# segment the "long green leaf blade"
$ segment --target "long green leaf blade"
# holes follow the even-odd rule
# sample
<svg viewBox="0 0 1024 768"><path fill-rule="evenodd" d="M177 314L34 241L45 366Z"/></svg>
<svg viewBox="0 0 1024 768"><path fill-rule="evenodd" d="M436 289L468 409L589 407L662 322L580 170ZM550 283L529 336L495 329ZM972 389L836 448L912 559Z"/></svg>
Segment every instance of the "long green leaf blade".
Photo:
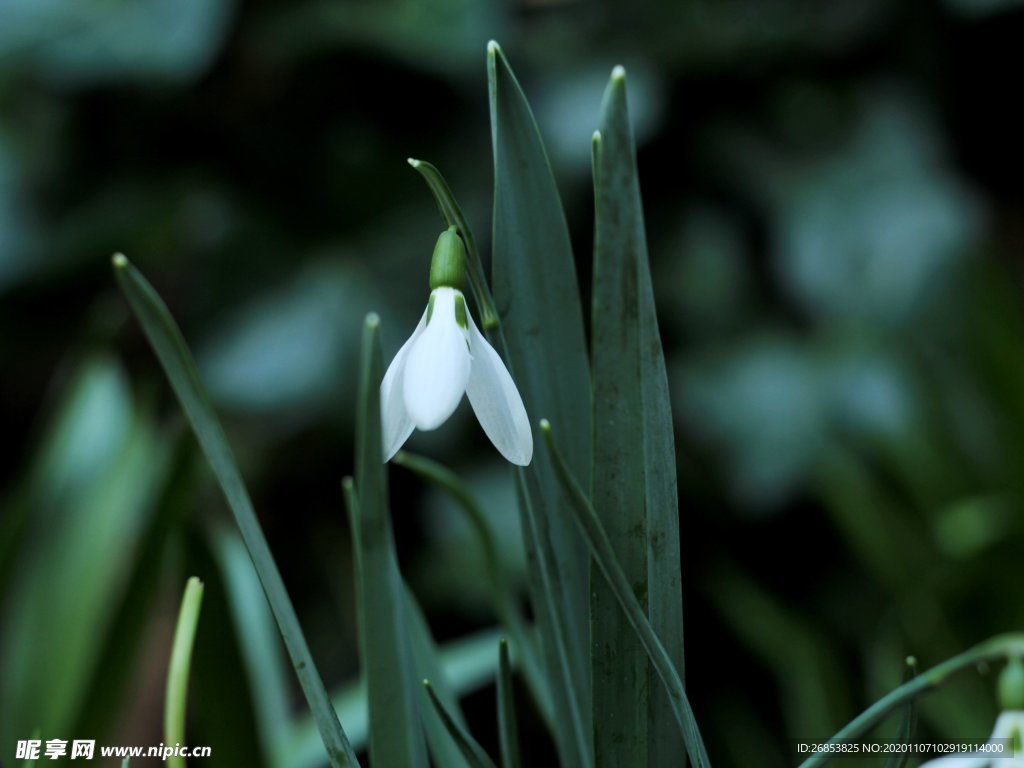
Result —
<svg viewBox="0 0 1024 768"><path fill-rule="evenodd" d="M569 507L594 559L635 631L659 677L671 701L673 712L694 768L710 768L710 763L698 727L679 674L648 620L615 556L612 546L597 514L561 456L552 436L550 423L542 419L541 428L545 443L552 458L560 482L570 503Z"/></svg>
<svg viewBox="0 0 1024 768"><path fill-rule="evenodd" d="M456 720L439 697L430 681L425 679L422 684L441 721L448 730L454 742L458 745L467 764L473 768L496 768L492 760L464 726Z"/></svg>
<svg viewBox="0 0 1024 768"><path fill-rule="evenodd" d="M472 692L489 683L495 677L497 661L493 653L493 648L501 634L499 628L490 628L446 643L439 648L439 659L444 678L450 684L454 696ZM366 743L368 726L365 681L360 679L342 687L331 697L355 749L360 750ZM288 768L318 768L323 762L318 753L320 745L315 726L307 715L297 719L288 750Z"/></svg>
<svg viewBox="0 0 1024 768"><path fill-rule="evenodd" d="M507 642L503 638L499 643L499 672L497 680L498 713L499 723L499 736L503 768L521 768L521 760L519 751L517 719L515 709L511 666Z"/></svg>
<svg viewBox="0 0 1024 768"><path fill-rule="evenodd" d="M365 321L362 344L359 396L356 426L356 478L355 495L346 493L356 549L360 642L368 695L370 756L373 765L426 768L428 761L425 741L416 701L418 693L406 615L406 597L398 565L387 495L385 468L382 458L380 403L380 385L383 374L377 314L370 314Z"/></svg>
<svg viewBox="0 0 1024 768"><path fill-rule="evenodd" d="M591 337L594 453L591 498L612 543L617 558L644 610L649 589L647 570L647 513L645 501L644 414L641 376L637 252L628 178L615 140L607 149L601 133L596 133L592 144L595 189L595 231ZM648 712L650 704L648 660L610 585L592 572L590 598L591 618L592 711L596 765L647 764L650 743ZM608 107L614 93L606 91L602 125L608 121ZM600 567L592 561L592 571Z"/></svg>
<svg viewBox="0 0 1024 768"><path fill-rule="evenodd" d="M315 718L331 764L336 768L349 768L359 765L331 704L306 642L292 604L259 524L227 440L200 379L193 359L178 328L166 306L146 279L119 253L112 259L116 277L162 366L225 496L253 562L287 648L301 686Z"/></svg>
<svg viewBox="0 0 1024 768"><path fill-rule="evenodd" d="M439 652L424 615L412 592L406 584L405 589L406 620L408 628L412 655L415 666L415 674L422 679L430 679L434 684L434 691L450 714L462 728L467 727L455 693L444 673ZM431 701L427 691L422 686L417 700L428 746L434 765L441 765L452 768L469 768L470 764L467 760L461 747Z"/></svg>
<svg viewBox="0 0 1024 768"><path fill-rule="evenodd" d="M164 727L164 739L167 744L186 743L185 732L185 720L189 674L193 647L200 613L204 588L203 583L196 577L191 577L187 582L180 609L172 646L166 686ZM185 759L179 755L172 755L167 761L172 768L185 768Z"/></svg>
<svg viewBox="0 0 1024 768"><path fill-rule="evenodd" d="M625 71L616 67L604 94L600 131L594 136L595 234L592 314L592 357L594 442L593 503L614 547L617 558L680 676L683 668L683 635L677 491L673 426L665 366L654 303L634 145L627 98ZM598 764L618 765L627 760L655 767L684 764L685 754L668 698L655 681L656 674L609 588L594 576L591 594L592 659L595 748Z"/></svg>
<svg viewBox="0 0 1024 768"><path fill-rule="evenodd" d="M399 451L392 462L406 468L444 489L457 503L459 508L464 514L479 543L486 566L496 613L512 638L519 663L546 722L554 724L550 691L536 651L534 639L510 589L491 525L471 494L456 474L437 462L405 451Z"/></svg>
<svg viewBox="0 0 1024 768"><path fill-rule="evenodd" d="M551 415L565 425L564 438L573 472L589 485L591 462L591 417L586 395L590 381L578 286L566 221L547 155L529 105L497 43L487 46L495 178L493 248L494 297L501 321L502 338L495 340L515 378L528 413ZM593 764L590 709L590 674L587 649L589 638L588 558L584 544L559 508L559 488L549 459L536 454L529 469L517 472L523 518L524 541L531 564L531 592L543 641L556 712L564 713L567 723L554 734L563 765L569 768Z"/></svg>
<svg viewBox="0 0 1024 768"><path fill-rule="evenodd" d="M254 714L259 738L269 765L278 768L287 764L290 758L288 741L292 727L290 697L287 681L284 651L273 629L273 619L251 561L236 531L225 527L219 527L209 532L210 547L221 574L238 640L241 657L253 695ZM354 749L358 749L353 732L347 728L346 733Z"/></svg>

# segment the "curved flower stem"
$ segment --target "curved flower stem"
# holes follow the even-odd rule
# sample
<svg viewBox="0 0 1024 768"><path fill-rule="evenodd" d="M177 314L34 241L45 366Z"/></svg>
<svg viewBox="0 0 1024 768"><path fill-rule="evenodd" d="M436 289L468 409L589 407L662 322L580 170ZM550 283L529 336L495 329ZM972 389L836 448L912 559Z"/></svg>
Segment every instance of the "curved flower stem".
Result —
<svg viewBox="0 0 1024 768"><path fill-rule="evenodd" d="M512 637L525 677L544 720L554 728L555 716L543 669L528 625L512 596L491 527L477 502L455 474L438 462L401 450L392 460L397 464L436 484L450 494L464 513L475 533L481 548L496 612L500 620Z"/></svg>
<svg viewBox="0 0 1024 768"><path fill-rule="evenodd" d="M993 637L939 664L888 693L854 719L829 739L829 745L850 741L864 735L907 702L945 683L949 677L971 666L990 661L1007 659L1011 657L1024 655L1024 633L1010 633ZM817 768L826 764L833 755L829 753L819 751L800 764L799 768Z"/></svg>
<svg viewBox="0 0 1024 768"><path fill-rule="evenodd" d="M455 226L465 243L468 255L467 270L474 296L481 315L481 323L486 331L498 326L500 321L484 272L481 259L474 238L463 213L446 181L437 168L428 162L409 157L408 162L424 179L435 197L442 216L449 226Z"/></svg>

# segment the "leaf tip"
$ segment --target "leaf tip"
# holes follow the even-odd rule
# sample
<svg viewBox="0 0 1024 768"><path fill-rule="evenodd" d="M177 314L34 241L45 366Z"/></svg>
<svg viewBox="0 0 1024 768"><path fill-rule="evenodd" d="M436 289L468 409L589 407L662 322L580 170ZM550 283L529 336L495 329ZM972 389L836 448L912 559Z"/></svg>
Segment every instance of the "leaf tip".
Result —
<svg viewBox="0 0 1024 768"><path fill-rule="evenodd" d="M348 475L342 478L341 483L342 489L346 492L350 492L354 487L354 482L352 476Z"/></svg>
<svg viewBox="0 0 1024 768"><path fill-rule="evenodd" d="M129 261L123 253L117 252L111 258L112 265L115 269L120 270L127 268L129 265Z"/></svg>
<svg viewBox="0 0 1024 768"><path fill-rule="evenodd" d="M380 316L375 312L371 312L366 315L364 323L365 329L376 331L380 325Z"/></svg>
<svg viewBox="0 0 1024 768"><path fill-rule="evenodd" d="M499 44L493 39L488 42L487 47L487 52L489 56L496 56L502 53Z"/></svg>
<svg viewBox="0 0 1024 768"><path fill-rule="evenodd" d="M626 76L626 72L625 68L621 65L616 65L612 71L611 78L614 82L619 83L624 83Z"/></svg>
<svg viewBox="0 0 1024 768"><path fill-rule="evenodd" d="M539 422L539 426L542 432L544 432L546 435L551 433L551 423L546 418L542 418Z"/></svg>
<svg viewBox="0 0 1024 768"><path fill-rule="evenodd" d="M407 158L407 162L411 167L415 169L419 169L422 161L411 157Z"/></svg>

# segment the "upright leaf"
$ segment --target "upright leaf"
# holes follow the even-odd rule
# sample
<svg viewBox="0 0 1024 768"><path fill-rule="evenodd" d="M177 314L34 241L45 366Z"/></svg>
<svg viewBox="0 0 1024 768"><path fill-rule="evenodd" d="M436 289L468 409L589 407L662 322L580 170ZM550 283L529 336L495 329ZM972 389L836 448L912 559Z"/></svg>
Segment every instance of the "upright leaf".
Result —
<svg viewBox="0 0 1024 768"><path fill-rule="evenodd" d="M551 692L535 648L536 640L520 610L505 575L494 533L488 520L466 487L455 474L437 462L405 451L399 451L392 462L407 468L445 489L454 499L475 534L483 556L490 585L495 611L513 640L518 662L532 691L545 722L553 725L554 717L551 707Z"/></svg>
<svg viewBox="0 0 1024 768"><path fill-rule="evenodd" d="M179 612L169 663L165 700L164 727L164 739L167 744L186 743L185 730L185 721L188 683L192 654L204 590L203 584L198 578L193 576L187 582ZM179 755L173 755L166 760L171 768L185 768L185 758Z"/></svg>
<svg viewBox="0 0 1024 768"><path fill-rule="evenodd" d="M550 424L542 419L541 427L546 447L551 455L558 478L564 490L575 520L601 573L630 623L649 658L672 704L672 711L691 760L696 768L711 768L702 738L679 674L649 622L616 558L610 541L599 518L578 482L573 476L555 444Z"/></svg>
<svg viewBox="0 0 1024 768"><path fill-rule="evenodd" d="M112 259L118 282L157 356L225 496L253 562L290 656L301 686L315 718L331 764L335 768L358 767L358 761L341 727L310 653L293 607L258 521L230 448L182 335L166 306L148 282L121 254Z"/></svg>
<svg viewBox="0 0 1024 768"><path fill-rule="evenodd" d="M507 642L503 638L499 643L499 672L497 680L498 713L499 725L499 737L503 768L521 768L521 760L519 751L517 719L515 709L511 666Z"/></svg>
<svg viewBox="0 0 1024 768"><path fill-rule="evenodd" d="M289 753L288 739L292 725L291 720L290 692L288 688L284 652L273 626L273 619L252 564L236 531L218 527L210 532L210 547L221 573L238 640L241 658L251 687L255 721L267 764L277 767L287 764L295 756ZM346 734L357 750L353 733L346 723Z"/></svg>
<svg viewBox="0 0 1024 768"><path fill-rule="evenodd" d="M493 250L494 298L502 324L494 340L505 356L531 418L546 416L564 423L564 446L573 472L588 484L591 467L589 392L590 383L582 315L574 262L565 218L551 168L531 110L500 48L493 42L487 46L495 178ZM570 768L592 764L589 668L586 650L589 640L588 553L571 523L559 507L559 490L550 461L541 451L526 470L517 472L523 517L524 540L530 564L531 592L544 645L556 712L565 713L565 728L555 730L555 740L564 766Z"/></svg>
<svg viewBox="0 0 1024 768"><path fill-rule="evenodd" d="M424 615L411 590L406 585L405 593L406 619L416 677L422 680L430 679L434 686L434 695L439 696L450 716L465 730L467 725L458 703L458 699L444 672L439 652ZM450 728L431 701L427 690L421 685L417 701L429 750L435 765L442 765L448 768L469 768L462 746L453 735Z"/></svg>
<svg viewBox="0 0 1024 768"><path fill-rule="evenodd" d="M428 763L425 741L416 702L419 683L415 676L407 621L404 588L398 566L388 502L382 444L379 394L382 372L378 317L373 313L366 318L363 335L356 437L356 495L346 494L356 547L357 584L360 642L368 695L370 756L374 765L387 767L426 768Z"/></svg>
<svg viewBox="0 0 1024 768"><path fill-rule="evenodd" d="M470 768L497 768L486 752L473 737L463 724L458 722L438 696L429 680L424 679L423 685L431 703L441 722L448 731L453 742L458 745L466 765Z"/></svg>
<svg viewBox="0 0 1024 768"><path fill-rule="evenodd" d="M594 463L592 501L613 544L616 557L677 670L683 669L682 609L677 495L673 430L666 372L655 310L624 71L616 67L605 93L599 132L594 136L595 232L592 325ZM685 754L670 704L615 597L601 578L592 577L591 606L594 734L597 764L683 765Z"/></svg>

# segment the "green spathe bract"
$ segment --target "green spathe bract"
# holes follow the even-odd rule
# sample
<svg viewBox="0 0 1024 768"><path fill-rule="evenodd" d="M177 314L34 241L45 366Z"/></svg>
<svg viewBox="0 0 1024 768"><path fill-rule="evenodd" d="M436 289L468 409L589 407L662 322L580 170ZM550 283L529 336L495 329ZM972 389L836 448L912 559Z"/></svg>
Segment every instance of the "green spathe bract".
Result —
<svg viewBox="0 0 1024 768"><path fill-rule="evenodd" d="M455 226L450 226L446 231L442 232L437 241L434 250L431 263L429 285L432 290L443 287L453 288L460 291L464 290L466 279L466 253L464 245L458 234Z"/></svg>

